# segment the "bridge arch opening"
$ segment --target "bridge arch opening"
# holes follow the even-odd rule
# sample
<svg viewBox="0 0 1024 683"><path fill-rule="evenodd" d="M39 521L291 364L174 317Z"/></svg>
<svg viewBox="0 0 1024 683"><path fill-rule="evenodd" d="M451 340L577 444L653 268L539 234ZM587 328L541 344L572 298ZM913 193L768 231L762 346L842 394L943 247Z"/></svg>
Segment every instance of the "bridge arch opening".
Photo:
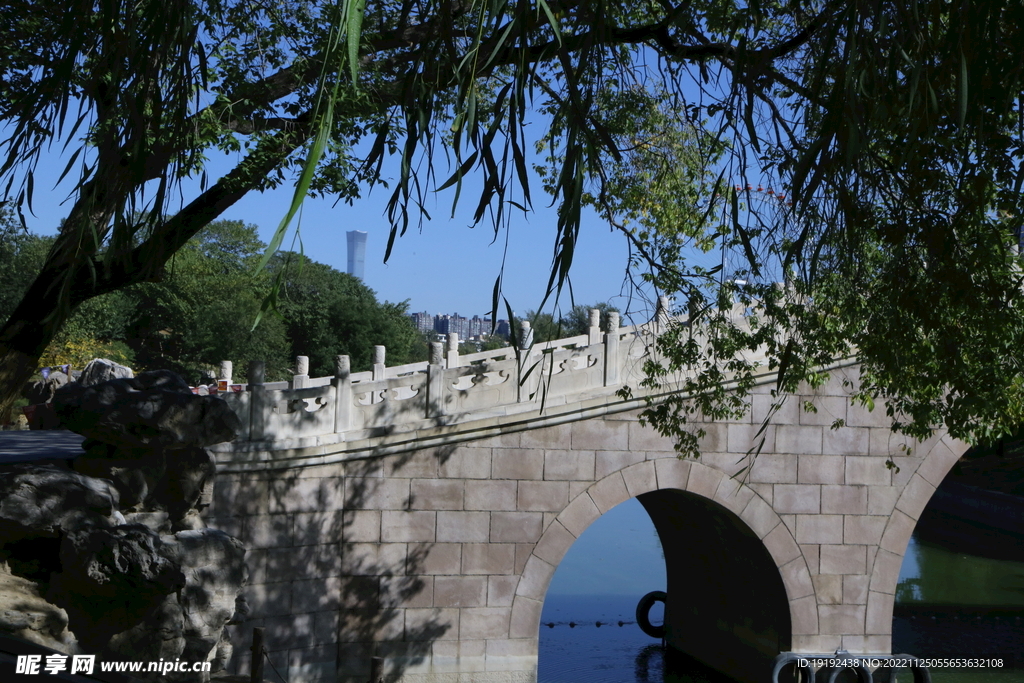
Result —
<svg viewBox="0 0 1024 683"><path fill-rule="evenodd" d="M771 668L774 657L780 652L790 650L791 630L789 601L784 583L774 560L760 539L737 515L718 503L691 492L675 489L662 489L639 495L638 499L650 515L661 540L665 555L668 596L665 621L670 668L672 652L683 653L739 681L760 681Z"/></svg>
<svg viewBox="0 0 1024 683"><path fill-rule="evenodd" d="M542 538L538 545L539 557L556 571L570 548L597 519L610 512L623 499L635 498L650 518L663 549L668 599L665 611L667 670L687 674L689 669L712 669L735 681L763 681L770 672L777 653L792 649L791 599L790 592L778 566L790 557L775 558L766 543L777 547L779 538L762 541L771 529L785 527L774 513L755 531L746 519L748 512L733 512L727 505L685 488L649 486L632 489L615 503L601 495L611 487L607 481L597 483L579 497L591 503L592 515L587 521L579 518L579 505L570 504L562 524L554 524L544 536L564 538L562 549L555 552L551 538ZM729 500L751 501L754 492L731 480L722 485L722 490L734 491ZM712 470L697 463L672 462L672 466L685 465L709 474ZM633 604L651 588L637 585ZM550 580L537 598L546 599ZM634 467L653 469L652 462ZM622 472L626 481L632 480L628 472ZM538 628L545 633L538 614ZM788 535L793 551L797 546Z"/></svg>

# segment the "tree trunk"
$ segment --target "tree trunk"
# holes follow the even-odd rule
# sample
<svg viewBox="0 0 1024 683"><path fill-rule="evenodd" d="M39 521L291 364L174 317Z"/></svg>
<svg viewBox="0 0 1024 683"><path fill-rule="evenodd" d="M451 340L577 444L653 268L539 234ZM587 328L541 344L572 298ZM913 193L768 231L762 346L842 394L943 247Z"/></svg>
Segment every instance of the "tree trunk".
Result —
<svg viewBox="0 0 1024 683"><path fill-rule="evenodd" d="M39 358L77 307L58 302L59 287L51 287L45 266L42 273L29 288L21 302L0 330L0 416L6 416L21 393L23 387L37 370Z"/></svg>

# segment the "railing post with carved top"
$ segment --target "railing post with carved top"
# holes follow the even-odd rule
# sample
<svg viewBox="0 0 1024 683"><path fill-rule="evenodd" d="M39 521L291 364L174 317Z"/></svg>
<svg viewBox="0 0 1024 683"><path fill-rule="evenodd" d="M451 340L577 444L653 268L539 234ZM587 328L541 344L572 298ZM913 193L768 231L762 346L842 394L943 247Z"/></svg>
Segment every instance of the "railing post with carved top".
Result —
<svg viewBox="0 0 1024 683"><path fill-rule="evenodd" d="M531 349L533 345L534 334L530 322L526 320L520 321L519 344L519 355L517 385L517 398L518 402L523 402L529 399L530 393L525 386L525 376L528 371L528 366L530 361ZM540 375L539 371L536 375Z"/></svg>
<svg viewBox="0 0 1024 683"><path fill-rule="evenodd" d="M447 338L447 368L454 368L459 366L459 339L457 333L448 333Z"/></svg>
<svg viewBox="0 0 1024 683"><path fill-rule="evenodd" d="M604 336L605 353L604 358L604 386L613 386L621 383L621 360L619 356L619 314L611 311L608 316L608 330Z"/></svg>
<svg viewBox="0 0 1024 683"><path fill-rule="evenodd" d="M353 402L353 395L350 377L350 359L348 355L336 355L335 360L335 369L332 384L335 388L335 433L342 433L351 429L351 417Z"/></svg>
<svg viewBox="0 0 1024 683"><path fill-rule="evenodd" d="M230 385L232 381L233 365L231 361L227 360L220 362L218 373L218 381L224 381L229 385Z"/></svg>
<svg viewBox="0 0 1024 683"><path fill-rule="evenodd" d="M374 381L384 379L385 375L385 359L386 347L382 345L375 345L373 352L373 359L372 378Z"/></svg>
<svg viewBox="0 0 1024 683"><path fill-rule="evenodd" d="M445 412L444 401L444 377L445 373L444 358L444 345L440 342L431 342L429 360L427 371L428 376L427 387L426 418L442 416Z"/></svg>
<svg viewBox="0 0 1024 683"><path fill-rule="evenodd" d="M309 385L309 359L305 356L296 356L295 374L293 376L290 388L295 389L307 388Z"/></svg>
<svg viewBox="0 0 1024 683"><path fill-rule="evenodd" d="M600 343L601 339L600 321L601 315L601 311L598 309L589 309L589 328L588 333L589 337L588 344L592 345Z"/></svg>
<svg viewBox="0 0 1024 683"><path fill-rule="evenodd" d="M265 361L250 361L248 369L248 392L250 392L250 421L249 438L253 441L261 440L265 432L267 406L266 401L266 394L264 386L265 378Z"/></svg>

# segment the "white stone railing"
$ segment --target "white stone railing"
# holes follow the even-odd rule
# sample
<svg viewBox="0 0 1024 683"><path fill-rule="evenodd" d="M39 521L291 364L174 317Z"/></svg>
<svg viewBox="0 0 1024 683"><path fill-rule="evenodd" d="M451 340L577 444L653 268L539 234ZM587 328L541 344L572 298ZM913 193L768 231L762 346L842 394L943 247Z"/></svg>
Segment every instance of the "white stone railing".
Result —
<svg viewBox="0 0 1024 683"><path fill-rule="evenodd" d="M307 357L297 357L296 372L291 381L264 383L264 362L249 363L249 385L242 385L242 391L221 393L240 419L243 428L230 450L280 450L348 443L442 427L450 427L484 419L534 412L602 396L610 397L624 384L636 387L642 378L642 359L650 353L659 332L668 322L668 300L662 297L654 319L641 325L620 327L618 313L611 313L607 332L599 329L600 311L591 309L588 334L533 345L530 324L524 321L520 331L521 348L518 355L513 347L462 355L458 353L458 337L450 333L446 344L431 343L430 361L385 367L385 347L375 346L372 371L351 373L348 356L337 356L333 377L309 378ZM221 363L220 379L230 384L231 362Z"/></svg>

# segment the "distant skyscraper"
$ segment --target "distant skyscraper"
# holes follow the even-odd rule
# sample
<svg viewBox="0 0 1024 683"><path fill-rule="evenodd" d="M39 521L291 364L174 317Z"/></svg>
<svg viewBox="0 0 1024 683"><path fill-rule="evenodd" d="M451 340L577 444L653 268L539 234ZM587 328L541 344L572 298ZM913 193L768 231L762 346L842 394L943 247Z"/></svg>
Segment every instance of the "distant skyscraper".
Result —
<svg viewBox="0 0 1024 683"><path fill-rule="evenodd" d="M364 277L365 257L367 233L363 231L347 231L347 238L348 253L347 258L347 272L356 277L362 281Z"/></svg>

